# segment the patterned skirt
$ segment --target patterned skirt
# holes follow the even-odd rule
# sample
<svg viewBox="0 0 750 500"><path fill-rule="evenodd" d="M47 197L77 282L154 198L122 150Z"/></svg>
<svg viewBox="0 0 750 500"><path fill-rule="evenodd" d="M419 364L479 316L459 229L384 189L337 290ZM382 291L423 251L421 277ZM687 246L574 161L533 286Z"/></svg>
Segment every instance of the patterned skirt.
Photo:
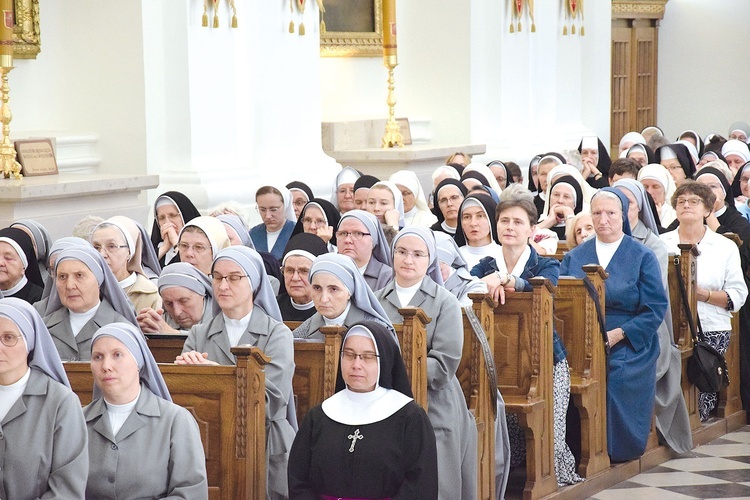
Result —
<svg viewBox="0 0 750 500"><path fill-rule="evenodd" d="M727 351L730 339L731 331L711 331L707 332L703 332L703 339L720 353L724 355ZM716 406L718 399L718 393L709 393L699 392L699 412L701 421L706 421Z"/></svg>

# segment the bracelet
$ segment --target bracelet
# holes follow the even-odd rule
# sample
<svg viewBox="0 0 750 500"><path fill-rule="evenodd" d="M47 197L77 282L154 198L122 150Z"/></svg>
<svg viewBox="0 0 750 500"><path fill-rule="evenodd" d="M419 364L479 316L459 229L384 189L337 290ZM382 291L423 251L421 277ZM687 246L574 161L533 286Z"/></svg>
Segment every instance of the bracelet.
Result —
<svg viewBox="0 0 750 500"><path fill-rule="evenodd" d="M602 177L603 177L603 174L601 173L599 173L594 176L595 181L596 180L597 180Z"/></svg>
<svg viewBox="0 0 750 500"><path fill-rule="evenodd" d="M708 296L706 302L706 303L710 303L711 297L711 292L712 291L708 290Z"/></svg>

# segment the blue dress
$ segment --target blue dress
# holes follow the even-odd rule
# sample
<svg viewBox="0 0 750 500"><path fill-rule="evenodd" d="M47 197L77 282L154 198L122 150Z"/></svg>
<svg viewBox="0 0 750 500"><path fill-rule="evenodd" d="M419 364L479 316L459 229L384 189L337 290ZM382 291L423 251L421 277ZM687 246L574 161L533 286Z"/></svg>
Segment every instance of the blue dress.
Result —
<svg viewBox="0 0 750 500"><path fill-rule="evenodd" d="M272 249L268 249L267 236L267 231L263 223L257 225L252 228L249 233L254 246L257 251L270 253L279 260L281 260L287 244L293 232L295 225L294 221L286 220L282 229Z"/></svg>
<svg viewBox="0 0 750 500"><path fill-rule="evenodd" d="M607 427L608 451L612 461L625 461L635 459L643 454L651 426L655 397L656 362L659 354L659 345L657 330L664 317L667 307L667 299L658 262L652 251L626 234L606 269L609 277L605 282L606 331L621 327L627 337L613 346L608 359L607 406ZM560 275L568 275L580 278L584 276L582 265L599 263L596 251L596 239L591 239L570 251L562 261Z"/></svg>

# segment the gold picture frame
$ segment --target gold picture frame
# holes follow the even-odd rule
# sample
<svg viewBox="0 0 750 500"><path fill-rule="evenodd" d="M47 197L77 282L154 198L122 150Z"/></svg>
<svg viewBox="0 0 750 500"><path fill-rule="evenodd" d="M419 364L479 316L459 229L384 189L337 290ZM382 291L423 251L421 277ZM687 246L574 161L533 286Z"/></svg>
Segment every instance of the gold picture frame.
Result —
<svg viewBox="0 0 750 500"><path fill-rule="evenodd" d="M382 0L324 0L325 12L321 14L321 18L327 29L321 32L320 39L320 55L324 57L375 57L382 56L382 42L383 38L382 23Z"/></svg>
<svg viewBox="0 0 750 500"><path fill-rule="evenodd" d="M39 14L39 0L14 0L14 16L15 20L14 33L14 57L20 59L36 59L41 49Z"/></svg>

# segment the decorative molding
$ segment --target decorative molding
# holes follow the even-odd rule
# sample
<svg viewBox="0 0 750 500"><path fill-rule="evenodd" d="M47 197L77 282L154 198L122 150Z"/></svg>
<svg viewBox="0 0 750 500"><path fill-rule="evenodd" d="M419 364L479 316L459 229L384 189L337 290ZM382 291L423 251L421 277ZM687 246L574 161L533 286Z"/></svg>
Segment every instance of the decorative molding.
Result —
<svg viewBox="0 0 750 500"><path fill-rule="evenodd" d="M383 55L382 45L383 41L382 14L382 0L371 0L374 22L374 32L337 32L321 30L320 37L320 55L324 57L375 57ZM331 13L322 12L322 20L330 19Z"/></svg>
<svg viewBox="0 0 750 500"><path fill-rule="evenodd" d="M21 59L35 59L41 48L39 14L39 0L14 0L15 17L14 38L14 57Z"/></svg>
<svg viewBox="0 0 750 500"><path fill-rule="evenodd" d="M612 0L612 17L623 19L663 19L665 11L665 7L668 0L630 0L626 1L620 0Z"/></svg>

